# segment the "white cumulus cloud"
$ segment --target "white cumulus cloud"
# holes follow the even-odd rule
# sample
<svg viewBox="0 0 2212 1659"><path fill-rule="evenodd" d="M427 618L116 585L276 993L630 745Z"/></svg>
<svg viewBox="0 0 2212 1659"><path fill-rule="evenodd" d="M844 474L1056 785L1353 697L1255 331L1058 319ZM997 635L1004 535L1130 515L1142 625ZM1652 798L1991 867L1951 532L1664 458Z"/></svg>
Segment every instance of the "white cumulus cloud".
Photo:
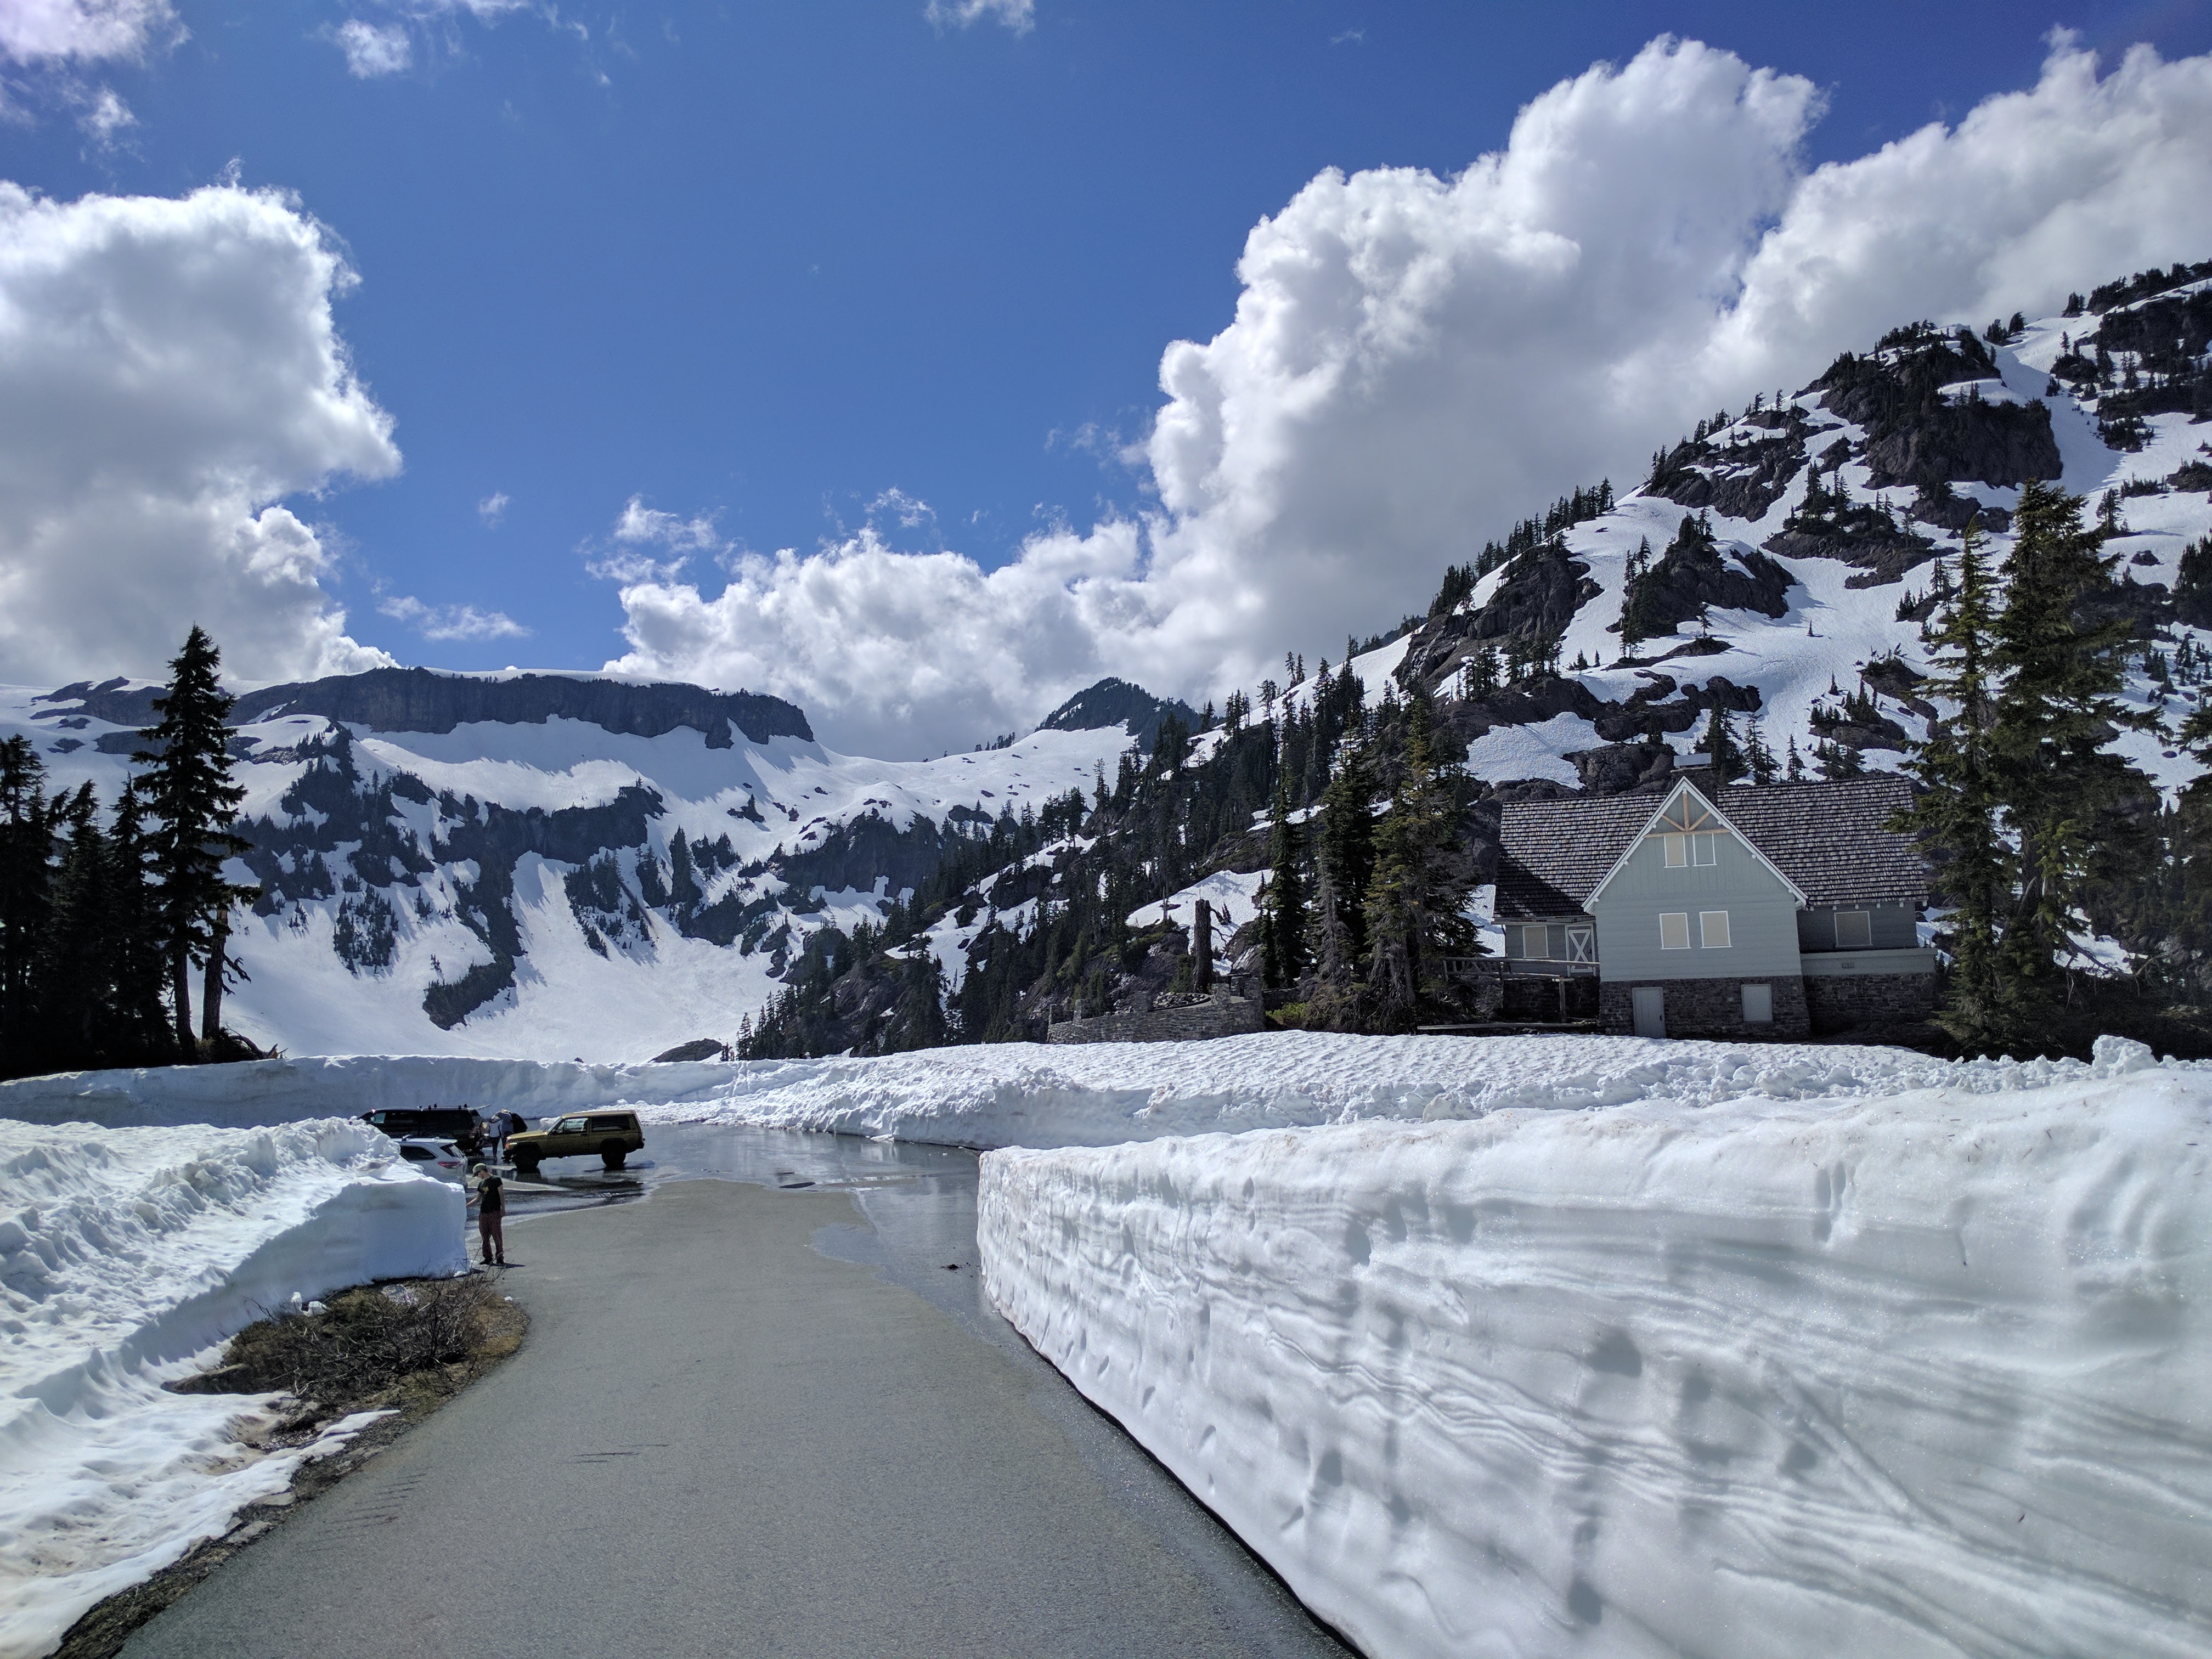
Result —
<svg viewBox="0 0 2212 1659"><path fill-rule="evenodd" d="M1139 520L1042 533L994 572L956 553L900 554L871 534L809 555L738 561L719 593L665 566L617 573L631 649L611 667L776 690L805 704L831 742L923 753L1029 721L1103 672L1195 698L1253 683L1290 647L1316 656L1425 605L1442 569L1577 483L1635 483L1651 451L1717 407L1812 378L1834 354L1917 316L1970 319L2055 308L2068 290L2212 247L2212 57L2168 63L2139 47L2111 70L2058 35L2036 83L1849 161L1806 168L1800 144L1821 109L1814 85L1698 43L1659 39L1625 64L1598 64L1524 106L1504 148L1449 178L1411 167L1321 174L1246 240L1235 319L1211 341L1171 343L1160 365L1164 401L1141 453L1160 507Z"/></svg>
<svg viewBox="0 0 2212 1659"><path fill-rule="evenodd" d="M496 491L477 502L477 511L483 523L489 528L496 527L501 521L512 499L503 491Z"/></svg>
<svg viewBox="0 0 2212 1659"><path fill-rule="evenodd" d="M389 659L346 636L343 614L323 586L333 558L319 532L282 502L345 477L384 477L400 466L389 419L356 377L334 326L331 301L355 279L318 224L280 193L222 185L176 198L92 196L64 204L0 181L0 679L43 684L87 675L157 673L196 620L224 647L227 670L245 680L274 680L371 666Z"/></svg>
<svg viewBox="0 0 2212 1659"><path fill-rule="evenodd" d="M396 22L379 24L356 18L337 25L333 33L346 58L348 70L355 77L366 79L401 72L410 67L413 58L412 46L404 26Z"/></svg>
<svg viewBox="0 0 2212 1659"><path fill-rule="evenodd" d="M940 27L949 26L964 28L986 19L998 22L1017 33L1025 33L1034 27L1034 0L930 0L924 12L928 21Z"/></svg>
<svg viewBox="0 0 2212 1659"><path fill-rule="evenodd" d="M149 49L179 40L184 33L167 0L0 0L0 55L25 65L60 61L91 62L141 58Z"/></svg>

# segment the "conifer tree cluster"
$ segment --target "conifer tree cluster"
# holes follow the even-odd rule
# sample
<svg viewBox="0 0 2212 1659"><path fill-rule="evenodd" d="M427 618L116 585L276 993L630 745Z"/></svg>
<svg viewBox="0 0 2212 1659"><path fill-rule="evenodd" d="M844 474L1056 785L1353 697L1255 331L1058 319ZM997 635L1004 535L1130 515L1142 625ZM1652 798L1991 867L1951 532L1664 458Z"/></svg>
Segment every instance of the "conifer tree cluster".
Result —
<svg viewBox="0 0 2212 1659"><path fill-rule="evenodd" d="M1237 854L1262 824L1267 878L1258 925L1216 974L1282 990L1316 1006L1310 1018L1343 1029L1405 1029L1445 994L1446 960L1474 949L1463 912L1473 875L1462 832L1467 787L1435 732L1427 694L1389 689L1380 707L1368 707L1361 679L1323 662L1304 681L1295 659L1286 667L1297 693L1229 697L1220 726L1202 717L1199 733L1164 729L1150 757L1125 754L1114 779L1018 817L1010 815L956 842L939 871L892 907L883 927L814 933L769 1007L741 1032L740 1052L752 1058L1040 1037L1046 1018L1111 1012L1128 975L1163 949L1181 957L1170 989L1202 989L1193 915L1132 928L1127 918ZM934 1024L926 1011L941 981L922 935L945 924L974 930L966 972Z"/></svg>
<svg viewBox="0 0 2212 1659"><path fill-rule="evenodd" d="M218 684L219 651L197 626L178 657L138 760L143 766L105 815L90 785L48 796L45 768L33 742L21 736L0 742L0 1075L228 1057L244 1048L221 1029L222 989L238 970L227 949L233 909L258 890L228 882L222 866L244 844L232 831L243 789L232 780L228 697ZM194 1030L193 969L199 969L202 1017Z"/></svg>
<svg viewBox="0 0 2212 1659"><path fill-rule="evenodd" d="M1925 787L1901 825L1919 835L1937 861L1936 879L1951 912L1946 927L1952 963L1942 1023L1967 1049L2042 1051L2075 994L2075 940L2087 933L2156 928L2161 878L2155 791L2143 774L2107 747L2115 732L2149 723L2118 700L2132 643L2125 620L2094 622L2096 595L2112 585L2117 557L2102 551L2106 532L2083 521L2083 501L2046 483L2024 487L2002 599L1976 532L1970 527L1949 595L1929 629L1936 674L1926 686L1953 709L1914 750L1908 768Z"/></svg>

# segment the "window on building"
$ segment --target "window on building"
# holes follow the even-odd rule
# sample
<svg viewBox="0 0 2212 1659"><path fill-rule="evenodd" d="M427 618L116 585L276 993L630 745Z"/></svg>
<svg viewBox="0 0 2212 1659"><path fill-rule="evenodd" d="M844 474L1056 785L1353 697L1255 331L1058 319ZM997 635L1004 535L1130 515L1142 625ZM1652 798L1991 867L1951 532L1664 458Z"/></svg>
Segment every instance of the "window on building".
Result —
<svg viewBox="0 0 2212 1659"><path fill-rule="evenodd" d="M1839 911L1834 915L1835 943L1838 949L1863 949L1869 946L1871 940L1870 913L1863 911Z"/></svg>
<svg viewBox="0 0 2212 1659"><path fill-rule="evenodd" d="M1699 912L1701 945L1709 949L1730 947L1729 915L1725 910Z"/></svg>
<svg viewBox="0 0 2212 1659"><path fill-rule="evenodd" d="M1747 1024L1771 1024L1773 1018L1771 986L1767 984L1743 984L1741 988L1743 1021Z"/></svg>
<svg viewBox="0 0 2212 1659"><path fill-rule="evenodd" d="M1717 865L1717 844L1719 838L1716 832L1698 832L1692 836L1693 861L1696 866L1710 867Z"/></svg>
<svg viewBox="0 0 2212 1659"><path fill-rule="evenodd" d="M1688 916L1686 913L1662 913L1659 917L1662 950L1686 950L1690 947Z"/></svg>
<svg viewBox="0 0 2212 1659"><path fill-rule="evenodd" d="M1689 861L1689 836L1683 834L1668 834L1662 836L1665 866L1670 868L1687 867Z"/></svg>
<svg viewBox="0 0 2212 1659"><path fill-rule="evenodd" d="M1527 925L1521 929L1522 945L1521 955L1524 959L1540 960L1547 958L1547 928L1542 925Z"/></svg>

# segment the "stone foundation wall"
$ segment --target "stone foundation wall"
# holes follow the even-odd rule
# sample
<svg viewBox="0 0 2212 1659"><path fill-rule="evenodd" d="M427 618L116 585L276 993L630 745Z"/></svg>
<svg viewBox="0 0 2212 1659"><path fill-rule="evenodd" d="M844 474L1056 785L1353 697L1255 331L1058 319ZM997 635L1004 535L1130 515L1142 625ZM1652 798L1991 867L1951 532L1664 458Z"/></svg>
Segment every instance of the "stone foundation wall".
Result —
<svg viewBox="0 0 2212 1659"><path fill-rule="evenodd" d="M1937 981L1933 974L1808 975L1803 982L1813 1032L1824 1035L1863 1027L1881 1027L1923 1020L1935 1012Z"/></svg>
<svg viewBox="0 0 2212 1659"><path fill-rule="evenodd" d="M1664 990L1666 1032L1671 1037L1721 1037L1744 1040L1802 1038L1811 1033L1806 981L1794 975L1748 979L1705 978L1642 981ZM1607 1030L1632 1031L1632 981L1605 982L1600 987L1599 1018ZM1741 987L1746 983L1769 985L1771 990L1772 1022L1748 1024L1742 1018Z"/></svg>
<svg viewBox="0 0 2212 1659"><path fill-rule="evenodd" d="M1053 1043L1193 1041L1255 1032L1264 1030L1264 1018L1259 1000L1218 994L1208 1002L1183 1006L1115 1013L1055 1023L1048 1028L1047 1041Z"/></svg>

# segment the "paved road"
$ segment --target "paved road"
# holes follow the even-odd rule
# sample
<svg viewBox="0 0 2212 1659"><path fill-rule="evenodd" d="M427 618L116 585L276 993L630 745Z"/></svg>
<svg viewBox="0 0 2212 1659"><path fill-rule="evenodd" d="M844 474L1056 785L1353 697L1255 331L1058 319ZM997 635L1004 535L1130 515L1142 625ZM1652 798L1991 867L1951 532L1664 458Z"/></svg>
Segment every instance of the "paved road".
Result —
<svg viewBox="0 0 2212 1659"><path fill-rule="evenodd" d="M817 1229L847 1230L859 1218L849 1195L685 1180L621 1207L560 1213L510 1227L511 1289L534 1322L526 1350L143 1628L124 1650L132 1659L297 1659L297 1656L994 1656L1345 1655L1201 1510L1036 1360L978 1340L968 1322L867 1267L811 1249Z"/></svg>

